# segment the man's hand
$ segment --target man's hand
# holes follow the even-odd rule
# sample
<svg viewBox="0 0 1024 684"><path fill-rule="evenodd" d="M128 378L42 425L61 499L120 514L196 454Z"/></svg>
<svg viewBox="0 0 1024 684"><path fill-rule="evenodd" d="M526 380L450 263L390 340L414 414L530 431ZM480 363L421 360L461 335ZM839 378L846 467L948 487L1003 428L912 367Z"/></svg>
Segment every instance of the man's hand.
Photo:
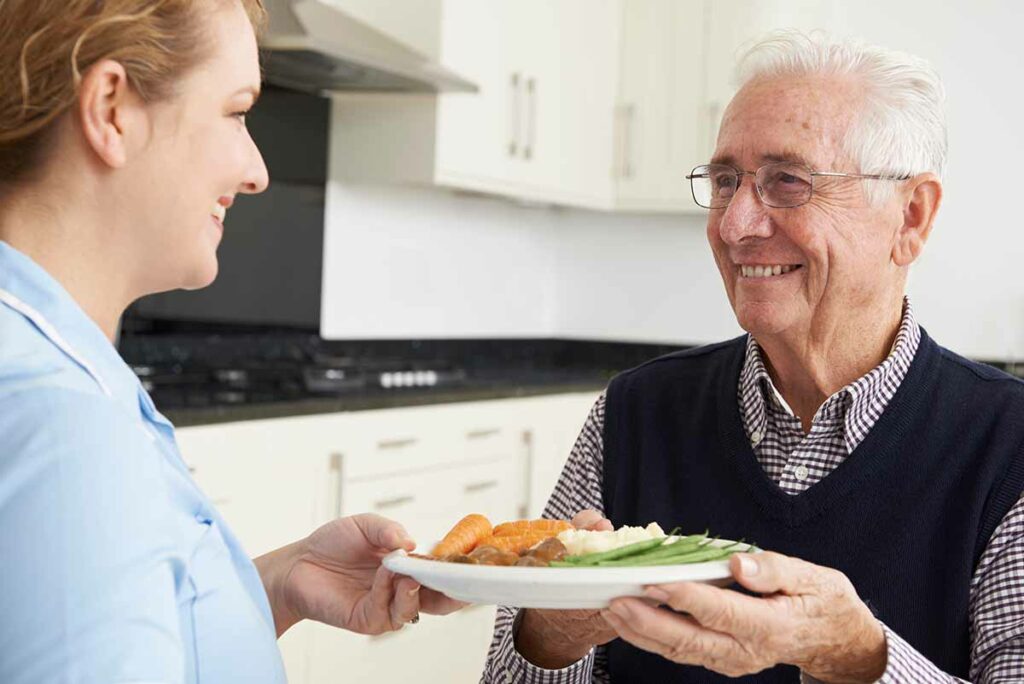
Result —
<svg viewBox="0 0 1024 684"><path fill-rule="evenodd" d="M396 575L381 566L381 558L397 548L412 550L416 546L400 524L377 515L363 514L334 520L320 527L305 539L256 560L273 608L278 636L300 619L310 619L363 634L377 634L396 630L418 618L419 613L447 614L466 605L421 586L410 578Z"/></svg>
<svg viewBox="0 0 1024 684"><path fill-rule="evenodd" d="M618 636L597 610L562 610L528 609L523 611L520 623L515 635L515 647L520 654L535 665L549 669L559 669L569 665L586 655L593 646L606 643ZM571 523L578 529L601 530L613 530L612 523L595 510L584 510L576 515Z"/></svg>
<svg viewBox="0 0 1024 684"><path fill-rule="evenodd" d="M764 596L753 597L737 592L697 583L679 583L647 588L648 597L672 608L677 614L646 604L642 599L618 598L601 614L622 638L636 646L676 662L702 666L728 676L751 674L781 663L796 665L805 673L824 682L873 682L883 675L887 660L887 645L882 627L859 597L847 577L838 571L779 554L765 552L757 554L738 554L730 559L732 573L741 585Z"/></svg>

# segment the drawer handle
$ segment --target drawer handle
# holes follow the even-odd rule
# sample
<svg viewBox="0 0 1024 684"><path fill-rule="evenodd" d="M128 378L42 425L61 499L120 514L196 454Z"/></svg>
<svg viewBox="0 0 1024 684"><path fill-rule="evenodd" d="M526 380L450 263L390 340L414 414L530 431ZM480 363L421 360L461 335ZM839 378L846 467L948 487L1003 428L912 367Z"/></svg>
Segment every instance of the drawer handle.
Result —
<svg viewBox="0 0 1024 684"><path fill-rule="evenodd" d="M466 436L468 440L483 439L495 436L501 433L500 428L495 428L489 429L476 430L468 432Z"/></svg>
<svg viewBox="0 0 1024 684"><path fill-rule="evenodd" d="M483 491L497 487L500 483L496 480L490 480L481 482L466 484L464 487L464 492L468 494Z"/></svg>
<svg viewBox="0 0 1024 684"><path fill-rule="evenodd" d="M415 438L407 438L403 439L383 440L378 442L378 448L382 450L388 450L406 448L414 445L419 441Z"/></svg>
<svg viewBox="0 0 1024 684"><path fill-rule="evenodd" d="M373 506L375 510L382 510L390 508L394 508L400 506L413 502L416 498L412 495L408 495L387 499L386 499L375 502Z"/></svg>

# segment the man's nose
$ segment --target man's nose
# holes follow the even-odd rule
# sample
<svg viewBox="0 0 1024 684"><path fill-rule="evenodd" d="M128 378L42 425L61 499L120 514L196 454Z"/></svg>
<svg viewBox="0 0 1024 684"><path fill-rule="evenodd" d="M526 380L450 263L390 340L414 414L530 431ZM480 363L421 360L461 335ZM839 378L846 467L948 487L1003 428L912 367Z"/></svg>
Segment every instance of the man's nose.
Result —
<svg viewBox="0 0 1024 684"><path fill-rule="evenodd" d="M722 240L728 244L735 245L754 238L766 238L772 235L772 225L767 209L758 195L753 178L745 177L729 203L722 212L722 216L719 223L719 230Z"/></svg>

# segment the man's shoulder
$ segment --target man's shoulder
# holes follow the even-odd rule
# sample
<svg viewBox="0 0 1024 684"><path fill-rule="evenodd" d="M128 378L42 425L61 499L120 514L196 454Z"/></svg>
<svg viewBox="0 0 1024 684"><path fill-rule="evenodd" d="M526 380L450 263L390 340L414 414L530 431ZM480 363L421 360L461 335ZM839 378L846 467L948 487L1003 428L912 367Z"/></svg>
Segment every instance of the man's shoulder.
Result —
<svg viewBox="0 0 1024 684"><path fill-rule="evenodd" d="M947 348L937 345L940 362L943 366L945 371L954 379L970 384L974 384L989 390L997 390L1019 395L1024 399L1024 380L988 364L966 358Z"/></svg>
<svg viewBox="0 0 1024 684"><path fill-rule="evenodd" d="M744 335L733 339L711 344L698 346L670 353L650 360L617 375L613 382L643 381L648 379L663 378L667 375L688 374L703 374L723 364L727 364L743 354L746 347L747 336Z"/></svg>
<svg viewBox="0 0 1024 684"><path fill-rule="evenodd" d="M1019 418L1024 424L1024 381L1017 377L990 365L969 359L934 342L937 360L938 391L945 396L953 397L958 404L969 408L973 412L990 408L999 413L1009 412L1015 420Z"/></svg>

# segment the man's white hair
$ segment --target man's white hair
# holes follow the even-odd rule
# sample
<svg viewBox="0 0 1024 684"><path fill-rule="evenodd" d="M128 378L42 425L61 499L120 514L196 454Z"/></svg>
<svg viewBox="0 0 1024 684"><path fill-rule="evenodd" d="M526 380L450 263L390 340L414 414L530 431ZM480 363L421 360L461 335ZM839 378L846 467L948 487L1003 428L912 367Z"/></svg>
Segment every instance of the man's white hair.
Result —
<svg viewBox="0 0 1024 684"><path fill-rule="evenodd" d="M850 40L836 40L821 32L807 34L792 30L775 31L752 46L740 59L737 74L739 86L761 78L813 75L849 76L860 80L866 88L865 101L845 140L846 153L860 166L859 172L899 176L933 172L941 178L945 169L947 152L947 135L944 109L945 91L939 74L922 58ZM893 183L865 181L865 192L870 202L877 203L892 195Z"/></svg>

